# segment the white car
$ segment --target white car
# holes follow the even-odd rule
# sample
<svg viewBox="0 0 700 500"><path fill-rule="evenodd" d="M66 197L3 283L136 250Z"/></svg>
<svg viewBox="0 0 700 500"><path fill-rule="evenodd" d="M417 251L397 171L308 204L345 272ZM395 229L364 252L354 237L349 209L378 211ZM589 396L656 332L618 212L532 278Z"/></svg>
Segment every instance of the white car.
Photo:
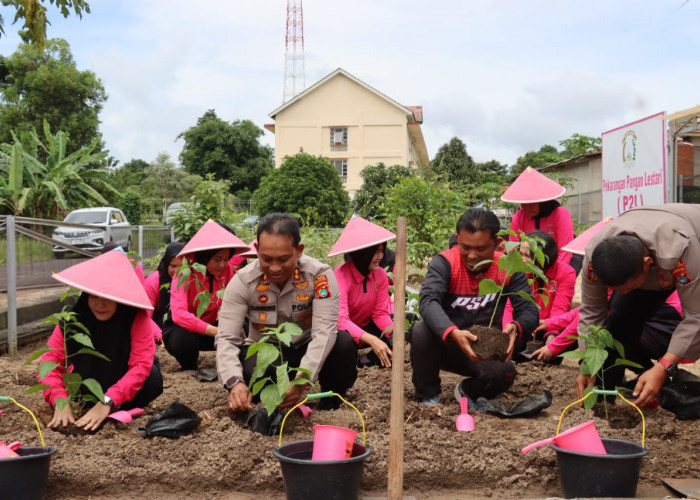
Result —
<svg viewBox="0 0 700 500"><path fill-rule="evenodd" d="M77 247L95 251L101 251L105 243L112 241L121 246L125 251L129 251L131 247L131 227L124 214L120 209L109 207L91 207L72 211L65 218L63 222L74 224L99 226L102 228L62 226L57 227L52 234L53 239ZM61 246L55 245L53 249L54 258L63 258L69 250Z"/></svg>

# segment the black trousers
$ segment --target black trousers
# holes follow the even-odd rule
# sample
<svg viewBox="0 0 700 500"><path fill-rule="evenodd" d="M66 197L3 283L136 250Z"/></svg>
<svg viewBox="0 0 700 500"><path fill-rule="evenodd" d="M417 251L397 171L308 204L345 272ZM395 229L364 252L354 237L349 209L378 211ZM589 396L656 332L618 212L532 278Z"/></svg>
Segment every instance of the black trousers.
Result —
<svg viewBox="0 0 700 500"><path fill-rule="evenodd" d="M183 370L196 370L198 367L198 360L200 351L215 351L214 337L193 332L175 324L169 324L163 330L163 341L166 349L179 363Z"/></svg>
<svg viewBox="0 0 700 500"><path fill-rule="evenodd" d="M324 363L319 374L319 381L322 392L329 391L336 392L343 396L352 386L357 378L357 369L356 365L357 353L357 344L346 330L339 330L335 343ZM288 362L290 367L298 367L307 349L308 343L298 348L282 346L284 361ZM256 364L257 355L246 358L249 345L241 348L240 358L243 368L245 382L249 385L251 376ZM279 358L274 366L270 366L265 375L276 379L275 367L280 364ZM290 379L295 375L291 373Z"/></svg>
<svg viewBox="0 0 700 500"><path fill-rule="evenodd" d="M435 397L441 393L440 369L472 378L462 382L462 387L472 399L483 397L490 399L505 391L512 385L517 373L514 364L510 361L506 363L494 360L472 361L455 343L446 343L431 331L424 321L420 321L413 326L411 337L411 348L410 353L413 372L412 379L415 391L415 396L419 399Z"/></svg>
<svg viewBox="0 0 700 500"><path fill-rule="evenodd" d="M614 292L610 300L610 311L605 325L615 339L623 345L626 359L633 361L641 365L644 371L653 366L652 359L658 359L666 352L672 335L681 318L677 311L665 302L673 290L647 290L637 289L626 293ZM624 375L625 366L613 366L619 354L613 349L609 353L604 365L604 385L606 389L612 389L621 383Z"/></svg>
<svg viewBox="0 0 700 500"><path fill-rule="evenodd" d="M156 356L150 373L143 386L131 401L123 403L120 408L127 410L133 408L144 408L152 401L162 394L163 390L163 381L160 368L160 363L158 357Z"/></svg>

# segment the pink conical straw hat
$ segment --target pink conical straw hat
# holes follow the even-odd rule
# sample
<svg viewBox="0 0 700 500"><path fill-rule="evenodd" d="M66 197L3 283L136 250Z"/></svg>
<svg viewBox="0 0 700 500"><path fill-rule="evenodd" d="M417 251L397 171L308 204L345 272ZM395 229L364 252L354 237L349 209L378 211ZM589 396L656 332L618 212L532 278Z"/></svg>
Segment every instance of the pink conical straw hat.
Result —
<svg viewBox="0 0 700 500"><path fill-rule="evenodd" d="M577 237L562 247L562 250L575 254L584 255L586 246L588 243L601 229L614 220L612 217L607 217L586 230Z"/></svg>
<svg viewBox="0 0 700 500"><path fill-rule="evenodd" d="M553 200L560 197L565 193L566 189L555 181L542 174L531 167L527 167L508 188L501 197L502 201L513 203L535 203Z"/></svg>
<svg viewBox="0 0 700 500"><path fill-rule="evenodd" d="M51 274L53 278L67 285L93 295L112 300L119 303L143 309L153 309L149 299L141 283L128 258L123 252L115 251L108 252L70 267L58 273Z"/></svg>
<svg viewBox="0 0 700 500"><path fill-rule="evenodd" d="M257 250L255 246L257 242L257 238L256 238L249 244L248 249L238 255L241 257L250 258L257 258Z"/></svg>
<svg viewBox="0 0 700 500"><path fill-rule="evenodd" d="M244 251L248 249L248 245L233 234L212 220L210 218L197 232L181 251L177 256L182 256L196 252L210 250L232 248L238 251L242 250Z"/></svg>
<svg viewBox="0 0 700 500"><path fill-rule="evenodd" d="M361 217L354 217L348 222L340 236L329 253L328 257L346 253L349 253L383 243L396 238L394 233Z"/></svg>

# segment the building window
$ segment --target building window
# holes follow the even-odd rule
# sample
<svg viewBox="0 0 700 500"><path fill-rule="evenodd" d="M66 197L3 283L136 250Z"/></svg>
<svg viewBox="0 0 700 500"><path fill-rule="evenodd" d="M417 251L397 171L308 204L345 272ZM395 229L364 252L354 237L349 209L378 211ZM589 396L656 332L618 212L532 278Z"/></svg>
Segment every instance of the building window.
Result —
<svg viewBox="0 0 700 500"><path fill-rule="evenodd" d="M347 159L341 160L332 160L333 165L341 178L342 183L347 183Z"/></svg>
<svg viewBox="0 0 700 500"><path fill-rule="evenodd" d="M347 151L348 141L348 128L330 128L330 147L331 151Z"/></svg>

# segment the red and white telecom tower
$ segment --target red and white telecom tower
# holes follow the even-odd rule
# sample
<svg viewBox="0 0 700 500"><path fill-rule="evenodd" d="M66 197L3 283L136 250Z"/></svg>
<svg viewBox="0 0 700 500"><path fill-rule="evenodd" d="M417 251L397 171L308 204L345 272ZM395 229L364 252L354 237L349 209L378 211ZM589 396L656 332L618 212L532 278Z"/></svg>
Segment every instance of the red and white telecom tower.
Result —
<svg viewBox="0 0 700 500"><path fill-rule="evenodd" d="M285 45L285 66L283 103L291 99L305 88L304 49L303 15L302 0L287 0L287 11Z"/></svg>

